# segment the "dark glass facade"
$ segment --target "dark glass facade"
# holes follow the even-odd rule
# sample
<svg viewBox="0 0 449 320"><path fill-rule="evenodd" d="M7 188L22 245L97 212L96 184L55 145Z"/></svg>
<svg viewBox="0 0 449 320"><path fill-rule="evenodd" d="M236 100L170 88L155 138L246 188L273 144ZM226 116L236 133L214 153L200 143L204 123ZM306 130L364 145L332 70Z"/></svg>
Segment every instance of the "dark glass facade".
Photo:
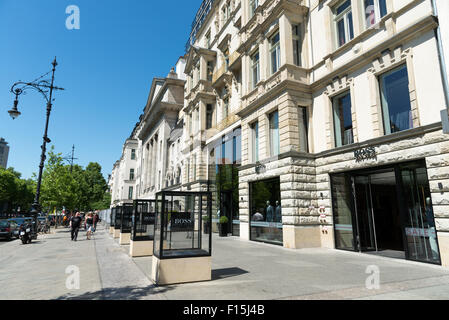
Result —
<svg viewBox="0 0 449 320"><path fill-rule="evenodd" d="M228 218L227 229L227 233L236 236L240 236L239 203L239 192L238 169L241 165L241 128L237 128L231 133L222 137L220 140L209 146L210 153L209 182L210 189L213 193L212 208L212 228L213 232L219 232L218 223L221 216L225 216Z"/></svg>
<svg viewBox="0 0 449 320"><path fill-rule="evenodd" d="M331 176L335 237L336 248L340 249L367 252L375 252L388 256L436 264L441 264L430 190L425 161L412 162L353 172L337 174Z"/></svg>
<svg viewBox="0 0 449 320"><path fill-rule="evenodd" d="M250 240L270 243L279 245L283 245L283 235L282 212L280 186L280 178L273 178L275 179L263 180L250 183Z"/></svg>

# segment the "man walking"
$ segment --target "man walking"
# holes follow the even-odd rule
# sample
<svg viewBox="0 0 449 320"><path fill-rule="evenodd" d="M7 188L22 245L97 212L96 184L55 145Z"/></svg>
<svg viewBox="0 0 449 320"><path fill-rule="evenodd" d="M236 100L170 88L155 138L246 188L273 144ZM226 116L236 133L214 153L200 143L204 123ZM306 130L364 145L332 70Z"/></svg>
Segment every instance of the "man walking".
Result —
<svg viewBox="0 0 449 320"><path fill-rule="evenodd" d="M74 218L73 216L70 222L71 231L71 235L72 241L77 241L78 234L81 224L82 220L78 211L75 216Z"/></svg>

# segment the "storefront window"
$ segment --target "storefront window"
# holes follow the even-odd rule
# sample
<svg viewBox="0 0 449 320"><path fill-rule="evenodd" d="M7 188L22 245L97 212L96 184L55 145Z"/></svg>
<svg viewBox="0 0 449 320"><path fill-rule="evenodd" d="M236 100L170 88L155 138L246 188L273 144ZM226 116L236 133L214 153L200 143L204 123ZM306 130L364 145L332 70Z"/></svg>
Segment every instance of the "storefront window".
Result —
<svg viewBox="0 0 449 320"><path fill-rule="evenodd" d="M283 235L282 212L281 196L280 191L280 178L276 178L274 179L266 180L254 182L250 184L250 213L251 219L250 224L251 234L250 236L251 240L256 241L271 243L279 245L283 245Z"/></svg>
<svg viewBox="0 0 449 320"><path fill-rule="evenodd" d="M440 264L440 257L431 196L426 169L424 165L420 166L411 164L401 166L400 171L402 181L402 185L404 193L404 200L403 204L406 211L405 222L405 228L406 244L408 247L409 259L414 260Z"/></svg>
<svg viewBox="0 0 449 320"><path fill-rule="evenodd" d="M332 198L334 218L335 228L335 234L336 248L347 250L355 250L354 236L352 216L352 201L351 182L348 176L344 174L341 174L332 176Z"/></svg>

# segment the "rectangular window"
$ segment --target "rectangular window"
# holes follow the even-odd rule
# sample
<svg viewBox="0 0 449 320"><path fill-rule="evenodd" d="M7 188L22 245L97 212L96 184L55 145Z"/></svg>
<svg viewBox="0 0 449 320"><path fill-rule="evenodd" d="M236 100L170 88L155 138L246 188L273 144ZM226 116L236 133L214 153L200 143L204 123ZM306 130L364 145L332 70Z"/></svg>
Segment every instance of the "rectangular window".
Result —
<svg viewBox="0 0 449 320"><path fill-rule="evenodd" d="M223 120L227 118L228 117L229 107L229 99L227 98L226 97L223 101L223 111L222 118Z"/></svg>
<svg viewBox="0 0 449 320"><path fill-rule="evenodd" d="M199 109L200 108L196 109L195 114L195 132L197 132L201 130L199 113Z"/></svg>
<svg viewBox="0 0 449 320"><path fill-rule="evenodd" d="M259 160L259 126L258 122L255 122L251 127L252 150L252 161L254 162L258 162Z"/></svg>
<svg viewBox="0 0 449 320"><path fill-rule="evenodd" d="M205 37L205 44L207 49L210 49L211 39L211 31L209 30Z"/></svg>
<svg viewBox="0 0 449 320"><path fill-rule="evenodd" d="M131 200L133 199L133 187L131 186L130 185L128 195L128 199Z"/></svg>
<svg viewBox="0 0 449 320"><path fill-rule="evenodd" d="M190 182L190 159L187 159L187 162L186 175L187 182Z"/></svg>
<svg viewBox="0 0 449 320"><path fill-rule="evenodd" d="M299 143L300 151L308 153L309 151L308 135L309 127L309 123L308 112L306 107L299 107L299 121L298 125L299 129Z"/></svg>
<svg viewBox="0 0 449 320"><path fill-rule="evenodd" d="M192 163L193 169L193 181L196 181L196 168L197 170L196 165L196 156L197 155L193 156L193 165Z"/></svg>
<svg viewBox="0 0 449 320"><path fill-rule="evenodd" d="M240 165L241 163L241 128L238 128L234 130L233 145L233 164Z"/></svg>
<svg viewBox="0 0 449 320"><path fill-rule="evenodd" d="M387 12L386 0L363 0L364 2L365 15L366 27L369 28L379 22L381 18L385 16Z"/></svg>
<svg viewBox="0 0 449 320"><path fill-rule="evenodd" d="M135 171L134 169L130 169L130 173L129 178L130 181L133 181L135 177Z"/></svg>
<svg viewBox="0 0 449 320"><path fill-rule="evenodd" d="M280 66L280 36L278 31L270 40L270 46L271 66L271 70L272 74L276 73L279 70Z"/></svg>
<svg viewBox="0 0 449 320"><path fill-rule="evenodd" d="M188 115L189 127L189 132L191 136L193 132L192 123L192 114L190 114Z"/></svg>
<svg viewBox="0 0 449 320"><path fill-rule="evenodd" d="M255 14L255 10L257 9L258 5L258 0L251 0L249 1L250 9L250 20Z"/></svg>
<svg viewBox="0 0 449 320"><path fill-rule="evenodd" d="M299 25L293 25L292 28L293 48L293 52L294 64L298 66L301 66L301 26Z"/></svg>
<svg viewBox="0 0 449 320"><path fill-rule="evenodd" d="M346 0L335 8L334 14L335 18L335 26L337 34L338 47L340 47L346 43L354 38L353 21L351 4L351 0Z"/></svg>
<svg viewBox="0 0 449 320"><path fill-rule="evenodd" d="M278 111L276 111L269 115L270 142L270 150L271 156L276 156L280 154L280 146L279 125L279 120Z"/></svg>
<svg viewBox="0 0 449 320"><path fill-rule="evenodd" d="M207 80L211 82L213 79L213 75L214 63L212 61L208 61L207 64Z"/></svg>
<svg viewBox="0 0 449 320"><path fill-rule="evenodd" d="M213 110L213 105L211 104L207 104L206 109L206 130L207 130L212 128Z"/></svg>
<svg viewBox="0 0 449 320"><path fill-rule="evenodd" d="M390 134L413 128L413 122L410 99L408 73L406 65L403 65L395 69L380 76L379 80L381 93L383 119L385 134Z"/></svg>
<svg viewBox="0 0 449 320"><path fill-rule="evenodd" d="M260 62L259 52L256 52L251 58L251 64L252 74L251 72L252 78L252 89L255 89L260 80Z"/></svg>
<svg viewBox="0 0 449 320"><path fill-rule="evenodd" d="M137 150L133 149L131 151L131 160L136 160L136 151Z"/></svg>
<svg viewBox="0 0 449 320"><path fill-rule="evenodd" d="M350 144L354 143L353 134L351 96L349 91L338 96L333 98L333 110L334 120L335 142L335 147L339 147Z"/></svg>
<svg viewBox="0 0 449 320"><path fill-rule="evenodd" d="M223 52L225 64L225 70L227 73L229 66L229 48L227 49Z"/></svg>

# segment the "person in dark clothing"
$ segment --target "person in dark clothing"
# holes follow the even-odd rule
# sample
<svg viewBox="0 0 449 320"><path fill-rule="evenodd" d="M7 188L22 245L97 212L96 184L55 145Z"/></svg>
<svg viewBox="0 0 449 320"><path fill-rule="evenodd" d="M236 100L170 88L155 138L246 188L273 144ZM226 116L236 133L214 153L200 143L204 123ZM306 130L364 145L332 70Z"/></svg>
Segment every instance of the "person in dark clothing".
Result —
<svg viewBox="0 0 449 320"><path fill-rule="evenodd" d="M78 234L81 224L82 220L80 216L80 215L79 211L75 216L74 218L73 216L70 222L71 231L71 235L72 241L77 241Z"/></svg>

